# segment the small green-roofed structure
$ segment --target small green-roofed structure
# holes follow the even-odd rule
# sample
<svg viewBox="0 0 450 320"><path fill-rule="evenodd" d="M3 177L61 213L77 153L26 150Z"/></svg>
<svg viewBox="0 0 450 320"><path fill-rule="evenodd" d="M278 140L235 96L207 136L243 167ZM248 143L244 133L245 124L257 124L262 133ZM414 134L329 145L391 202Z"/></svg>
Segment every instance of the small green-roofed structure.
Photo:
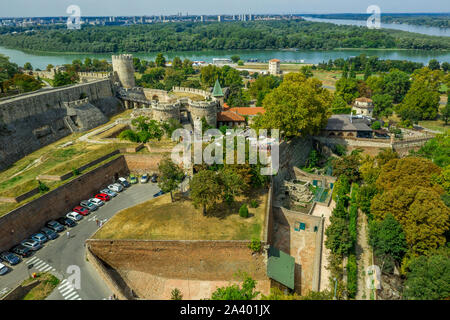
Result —
<svg viewBox="0 0 450 320"><path fill-rule="evenodd" d="M223 91L218 80L218 78L215 83L215 84L212 94L215 97L222 97L224 96Z"/></svg>
<svg viewBox="0 0 450 320"><path fill-rule="evenodd" d="M294 281L295 259L291 256L286 253L275 248L271 246L268 251L267 276L272 279L293 290L294 288Z"/></svg>

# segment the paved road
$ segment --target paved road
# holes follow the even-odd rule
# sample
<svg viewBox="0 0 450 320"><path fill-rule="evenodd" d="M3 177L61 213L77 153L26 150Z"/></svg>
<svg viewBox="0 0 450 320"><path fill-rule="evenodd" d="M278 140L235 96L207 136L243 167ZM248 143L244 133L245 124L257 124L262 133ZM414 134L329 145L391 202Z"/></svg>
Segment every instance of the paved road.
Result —
<svg viewBox="0 0 450 320"><path fill-rule="evenodd" d="M160 191L156 184L149 183L133 185L129 188L121 193L96 211L83 218L76 227L70 229L70 237L68 240L65 232L62 232L58 238L52 241L48 242L45 246L30 257L25 259L10 272L4 276L0 276L0 297L28 277L27 265L33 265L31 272L48 271L56 275L62 282L58 287L47 299L52 300L100 300L109 297L112 293L97 273L90 263L86 261L84 244L86 239L90 238L97 229L96 218L105 222L119 211L146 201L153 198L153 194ZM74 272L67 273L69 266L79 266L81 278L80 285L80 290L76 289L69 285L67 280Z"/></svg>

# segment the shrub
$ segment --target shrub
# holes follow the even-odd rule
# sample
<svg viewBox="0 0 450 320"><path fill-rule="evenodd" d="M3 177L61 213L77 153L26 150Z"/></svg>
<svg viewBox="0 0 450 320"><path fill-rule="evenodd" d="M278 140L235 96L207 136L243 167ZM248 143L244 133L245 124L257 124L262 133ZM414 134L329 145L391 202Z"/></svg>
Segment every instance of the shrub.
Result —
<svg viewBox="0 0 450 320"><path fill-rule="evenodd" d="M72 172L73 176L78 176L80 173L80 171L76 168L72 168Z"/></svg>
<svg viewBox="0 0 450 320"><path fill-rule="evenodd" d="M180 290L177 288L176 288L171 291L171 300L182 300L182 296L183 297Z"/></svg>
<svg viewBox="0 0 450 320"><path fill-rule="evenodd" d="M343 107L339 108L332 108L331 110L333 114L350 114L352 112L352 108L350 107Z"/></svg>
<svg viewBox="0 0 450 320"><path fill-rule="evenodd" d="M50 190L50 188L42 182L38 180L39 187L38 185L38 187L40 192L43 193L44 193Z"/></svg>
<svg viewBox="0 0 450 320"><path fill-rule="evenodd" d="M345 146L343 145L339 145L338 143L335 147L335 153L340 156L341 156L345 155L347 151Z"/></svg>
<svg viewBox="0 0 450 320"><path fill-rule="evenodd" d="M377 130L381 129L381 125L379 121L375 121L371 126L371 127L373 130Z"/></svg>
<svg viewBox="0 0 450 320"><path fill-rule="evenodd" d="M250 207L253 208L257 208L258 206L258 201L254 199L250 201Z"/></svg>
<svg viewBox="0 0 450 320"><path fill-rule="evenodd" d="M253 238L255 239L252 239L250 244L248 246L252 251L252 252L256 253L261 251L261 242L257 239Z"/></svg>
<svg viewBox="0 0 450 320"><path fill-rule="evenodd" d="M351 298L355 298L357 290L358 271L357 270L356 256L355 254L351 254L348 258L347 269L347 287L348 297Z"/></svg>
<svg viewBox="0 0 450 320"><path fill-rule="evenodd" d="M240 207L239 211L239 215L244 218L247 218L249 214L248 209L246 204L244 204Z"/></svg>

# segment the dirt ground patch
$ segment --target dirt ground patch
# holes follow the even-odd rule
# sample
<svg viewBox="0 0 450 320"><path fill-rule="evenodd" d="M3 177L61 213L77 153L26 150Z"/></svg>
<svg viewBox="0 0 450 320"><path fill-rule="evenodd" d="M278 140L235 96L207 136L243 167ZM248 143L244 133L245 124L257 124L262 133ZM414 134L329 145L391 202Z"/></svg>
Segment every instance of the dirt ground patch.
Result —
<svg viewBox="0 0 450 320"><path fill-rule="evenodd" d="M221 202L204 217L200 208L196 209L187 198L178 197L175 202L171 203L169 194L165 195L128 209L121 211L93 236L97 239L131 239L164 240L250 240L254 238L261 239L266 208L267 196L267 190L260 190L247 197L238 197L233 206L229 207ZM241 218L238 213L239 207L244 203L249 203L251 199L257 199L260 205L256 208L249 208L249 218Z"/></svg>

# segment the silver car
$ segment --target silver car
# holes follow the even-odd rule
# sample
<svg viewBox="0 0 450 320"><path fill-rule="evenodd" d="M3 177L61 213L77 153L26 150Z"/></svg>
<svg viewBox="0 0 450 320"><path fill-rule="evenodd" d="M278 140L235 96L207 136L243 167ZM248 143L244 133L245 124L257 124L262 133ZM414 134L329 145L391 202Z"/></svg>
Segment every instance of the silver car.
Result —
<svg viewBox="0 0 450 320"><path fill-rule="evenodd" d="M27 239L23 241L22 240L21 245L30 249L34 251L40 250L39 249L43 246L40 243L34 240L30 239Z"/></svg>
<svg viewBox="0 0 450 320"><path fill-rule="evenodd" d="M1 263L0 264L0 275L2 275L6 274L9 270L9 268L5 265Z"/></svg>
<svg viewBox="0 0 450 320"><path fill-rule="evenodd" d="M117 195L117 193L109 189L105 188L106 189L100 190L100 193L102 193L106 194L111 197L116 197Z"/></svg>

